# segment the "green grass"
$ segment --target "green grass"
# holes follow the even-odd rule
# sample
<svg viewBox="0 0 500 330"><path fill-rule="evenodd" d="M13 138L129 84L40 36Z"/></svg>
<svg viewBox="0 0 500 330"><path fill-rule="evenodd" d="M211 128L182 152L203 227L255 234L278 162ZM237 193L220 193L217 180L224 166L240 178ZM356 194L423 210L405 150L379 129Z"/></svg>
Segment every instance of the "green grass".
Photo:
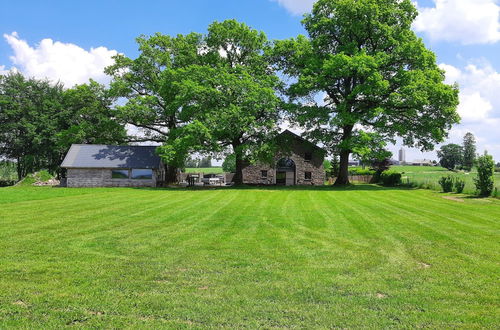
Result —
<svg viewBox="0 0 500 330"><path fill-rule="evenodd" d="M210 168L186 168L185 171L187 173L196 173L215 174L219 174L224 173L222 167L212 167Z"/></svg>
<svg viewBox="0 0 500 330"><path fill-rule="evenodd" d="M403 183L407 183L409 182L414 183L419 186L424 187L429 189L440 190L439 179L443 176L451 175L463 179L466 183L464 193L470 194L474 194L476 191L474 180L474 178L478 175L474 169L471 173L457 172L453 172L441 167L411 166L392 166L390 169L403 173ZM495 173L495 185L500 191L500 173Z"/></svg>
<svg viewBox="0 0 500 330"><path fill-rule="evenodd" d="M441 328L495 328L500 322L500 289L498 285L500 258L500 200L465 198L461 201L445 199L446 195L430 190L391 189L367 185L360 185L345 189L323 188L215 189L75 189L36 187L0 187L0 328L58 328L68 325L89 328L221 328L290 328L401 328L418 327Z"/></svg>

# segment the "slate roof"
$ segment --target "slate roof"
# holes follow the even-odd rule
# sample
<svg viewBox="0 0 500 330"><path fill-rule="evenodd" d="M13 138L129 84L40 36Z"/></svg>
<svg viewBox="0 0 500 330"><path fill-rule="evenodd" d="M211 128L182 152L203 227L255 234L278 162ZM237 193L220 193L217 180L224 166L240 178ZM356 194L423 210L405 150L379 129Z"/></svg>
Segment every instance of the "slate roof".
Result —
<svg viewBox="0 0 500 330"><path fill-rule="evenodd" d="M123 146L101 145L95 145L73 144L70 149L61 165L64 168L126 168L149 169L155 169L159 168L161 161L160 157L155 152L157 146Z"/></svg>
<svg viewBox="0 0 500 330"><path fill-rule="evenodd" d="M287 135L292 137L309 145L313 148L317 149L323 152L327 152L326 151L325 149L318 146L310 141L309 141L305 139L299 135L287 129L285 130L278 135L283 137Z"/></svg>

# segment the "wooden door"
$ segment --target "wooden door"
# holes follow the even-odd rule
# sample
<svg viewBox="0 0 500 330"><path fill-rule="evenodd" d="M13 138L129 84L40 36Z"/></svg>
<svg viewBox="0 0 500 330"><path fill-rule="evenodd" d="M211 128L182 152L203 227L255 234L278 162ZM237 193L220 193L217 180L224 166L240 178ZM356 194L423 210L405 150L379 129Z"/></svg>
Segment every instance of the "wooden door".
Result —
<svg viewBox="0 0 500 330"><path fill-rule="evenodd" d="M295 184L295 173L291 171L287 171L286 174L286 186L290 186Z"/></svg>

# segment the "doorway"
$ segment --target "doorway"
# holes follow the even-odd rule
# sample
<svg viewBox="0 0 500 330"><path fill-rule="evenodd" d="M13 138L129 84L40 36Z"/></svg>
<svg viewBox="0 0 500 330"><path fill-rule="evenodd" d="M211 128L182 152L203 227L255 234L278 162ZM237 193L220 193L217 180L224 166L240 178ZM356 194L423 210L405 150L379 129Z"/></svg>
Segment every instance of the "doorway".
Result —
<svg viewBox="0 0 500 330"><path fill-rule="evenodd" d="M289 158L284 158L277 161L276 172L276 185L283 185L288 186L295 185L295 169L296 169L294 161Z"/></svg>

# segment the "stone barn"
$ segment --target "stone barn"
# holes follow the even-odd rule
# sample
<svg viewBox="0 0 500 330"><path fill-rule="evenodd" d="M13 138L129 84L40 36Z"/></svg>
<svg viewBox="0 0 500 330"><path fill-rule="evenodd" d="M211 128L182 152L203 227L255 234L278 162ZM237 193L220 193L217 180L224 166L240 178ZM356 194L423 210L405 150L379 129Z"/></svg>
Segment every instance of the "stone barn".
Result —
<svg viewBox="0 0 500 330"><path fill-rule="evenodd" d="M270 185L324 185L325 179L325 172L323 163L326 152L321 148L288 130L286 130L278 136L276 142L278 150L272 164L259 163L255 164L249 164L243 168L243 183L247 184Z"/></svg>
<svg viewBox="0 0 500 330"><path fill-rule="evenodd" d="M121 146L99 145L87 145L73 144L60 167L67 169L66 182L67 187L156 187L158 183L164 180L165 167L160 158L156 153L156 146Z"/></svg>

